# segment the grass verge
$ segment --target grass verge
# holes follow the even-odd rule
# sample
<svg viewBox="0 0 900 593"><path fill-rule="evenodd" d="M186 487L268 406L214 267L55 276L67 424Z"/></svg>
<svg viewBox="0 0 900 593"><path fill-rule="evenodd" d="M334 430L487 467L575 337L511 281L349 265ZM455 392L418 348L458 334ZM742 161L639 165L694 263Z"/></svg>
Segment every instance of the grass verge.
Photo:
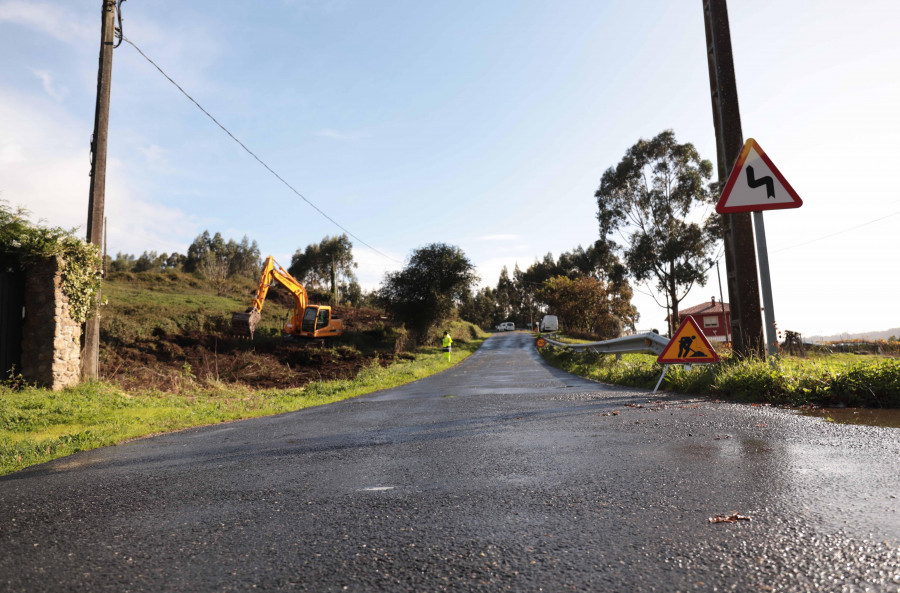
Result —
<svg viewBox="0 0 900 593"><path fill-rule="evenodd" d="M410 360L399 360L384 368L375 361L354 378L309 383L300 388L277 390L254 390L236 385L213 385L177 394L154 391L127 393L105 382L89 383L57 392L36 388L14 389L0 386L0 475L81 451L111 445L142 436L204 425L281 413L333 402L405 384L444 370L460 362L480 346L483 337L473 335L455 341L452 360L448 361L439 347L421 347Z"/></svg>
<svg viewBox="0 0 900 593"><path fill-rule="evenodd" d="M726 357L718 364L696 365L691 371L674 364L659 389L753 402L790 405L847 406L885 408L900 408L900 360L874 356L826 355L807 358L783 357L769 361L754 359L748 360ZM577 375L612 384L653 389L664 369L652 355L636 354L625 355L617 362L614 356L592 353L578 353L563 349L543 348L541 354L550 364Z"/></svg>

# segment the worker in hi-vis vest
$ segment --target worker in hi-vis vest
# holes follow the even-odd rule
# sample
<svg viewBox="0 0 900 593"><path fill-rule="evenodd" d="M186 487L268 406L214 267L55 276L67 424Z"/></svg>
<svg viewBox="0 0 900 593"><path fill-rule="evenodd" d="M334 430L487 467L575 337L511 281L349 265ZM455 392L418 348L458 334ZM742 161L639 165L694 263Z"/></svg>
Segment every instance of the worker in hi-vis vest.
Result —
<svg viewBox="0 0 900 593"><path fill-rule="evenodd" d="M445 331L442 340L442 350L446 353L446 357L449 362L451 355L451 349L452 339L448 331Z"/></svg>

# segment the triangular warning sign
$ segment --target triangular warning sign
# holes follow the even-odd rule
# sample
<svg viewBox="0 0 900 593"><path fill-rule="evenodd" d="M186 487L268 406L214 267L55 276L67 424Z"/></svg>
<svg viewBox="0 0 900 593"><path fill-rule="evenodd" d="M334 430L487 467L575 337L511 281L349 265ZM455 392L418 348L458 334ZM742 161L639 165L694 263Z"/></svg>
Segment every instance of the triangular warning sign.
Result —
<svg viewBox="0 0 900 593"><path fill-rule="evenodd" d="M689 316L684 319L672 338L656 361L661 364L694 364L719 362L719 357L693 318Z"/></svg>
<svg viewBox="0 0 900 593"><path fill-rule="evenodd" d="M750 138L745 143L724 188L716 207L717 212L724 214L729 213L794 208L802 206L802 200L754 139Z"/></svg>

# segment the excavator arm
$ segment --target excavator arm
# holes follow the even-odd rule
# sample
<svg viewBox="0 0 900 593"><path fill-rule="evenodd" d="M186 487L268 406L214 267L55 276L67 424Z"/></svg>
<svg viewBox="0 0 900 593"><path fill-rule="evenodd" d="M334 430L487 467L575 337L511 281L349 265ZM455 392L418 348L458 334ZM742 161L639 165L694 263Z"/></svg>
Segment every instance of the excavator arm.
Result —
<svg viewBox="0 0 900 593"><path fill-rule="evenodd" d="M270 286L277 281L293 294L295 305L291 325L298 328L301 326L302 318L308 299L307 293L304 287L282 267L275 262L273 257L269 256L265 260L256 294L249 308L243 313L232 313L232 331L235 335L246 336L252 338L261 317L261 312Z"/></svg>

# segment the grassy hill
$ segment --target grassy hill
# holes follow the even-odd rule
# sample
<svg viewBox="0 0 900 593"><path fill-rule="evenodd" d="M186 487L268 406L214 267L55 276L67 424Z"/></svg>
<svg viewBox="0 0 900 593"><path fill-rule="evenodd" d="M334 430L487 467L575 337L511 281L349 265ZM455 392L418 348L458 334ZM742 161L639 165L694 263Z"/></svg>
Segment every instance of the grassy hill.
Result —
<svg viewBox="0 0 900 593"><path fill-rule="evenodd" d="M103 296L106 303L101 310L101 337L104 342L113 345L129 344L142 339L182 333L201 332L213 334L228 334L231 313L245 310L252 300L256 287L248 281L236 281L227 286L225 295L220 295L205 281L188 274L172 272L112 273L103 284ZM264 315L260 325L260 335L276 335L280 330L280 322L292 309L290 301L274 287L264 307Z"/></svg>
<svg viewBox="0 0 900 593"><path fill-rule="evenodd" d="M168 392L179 392L199 386L225 383L257 388L294 388L313 381L351 378L375 360L383 366L397 359L412 358L405 350L405 330L381 311L335 307L335 313L343 319L345 330L343 336L327 340L290 340L281 336L281 329L293 310L293 297L279 286L270 290L254 341L230 336L230 319L233 312L247 310L257 287L249 281L231 283L219 294L205 281L191 275L175 272L112 273L103 285L103 297L106 302L101 311L101 377L127 389L155 389ZM457 323L454 338L465 340L477 337L475 329Z"/></svg>

